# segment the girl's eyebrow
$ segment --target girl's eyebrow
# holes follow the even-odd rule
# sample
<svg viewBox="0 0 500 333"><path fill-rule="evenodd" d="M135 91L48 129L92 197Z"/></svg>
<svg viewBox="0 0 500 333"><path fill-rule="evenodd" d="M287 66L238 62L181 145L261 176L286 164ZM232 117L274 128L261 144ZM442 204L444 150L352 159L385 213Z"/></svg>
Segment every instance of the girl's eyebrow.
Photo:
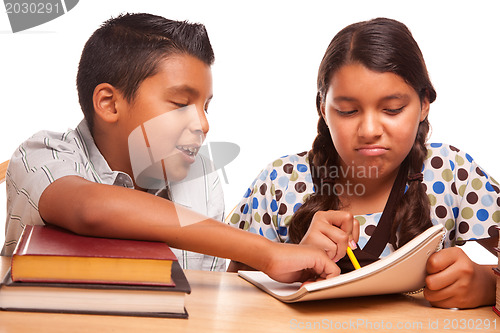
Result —
<svg viewBox="0 0 500 333"><path fill-rule="evenodd" d="M342 102L356 102L357 100L356 98L344 96L336 96L338 97L334 97L333 101L337 103Z"/></svg>
<svg viewBox="0 0 500 333"><path fill-rule="evenodd" d="M394 94L382 98L383 101L390 100L398 99L399 100L407 100L411 97L407 94Z"/></svg>
<svg viewBox="0 0 500 333"><path fill-rule="evenodd" d="M385 96L381 98L381 101L396 100L407 100L411 97L407 94L394 94L386 96ZM356 102L359 100L353 97L343 96L336 96L338 97L334 97L333 101L337 103L342 102Z"/></svg>

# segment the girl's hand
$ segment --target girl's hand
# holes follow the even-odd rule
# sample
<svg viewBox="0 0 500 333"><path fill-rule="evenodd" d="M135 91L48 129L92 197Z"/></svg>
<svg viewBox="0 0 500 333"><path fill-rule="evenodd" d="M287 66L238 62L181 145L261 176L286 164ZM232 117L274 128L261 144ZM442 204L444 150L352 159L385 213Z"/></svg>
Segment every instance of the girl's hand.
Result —
<svg viewBox="0 0 500 333"><path fill-rule="evenodd" d="M299 244L306 245L311 245L325 251L329 258L336 262L345 256L348 245L352 249L356 249L356 243L359 238L359 223L349 212L329 210L331 211L318 211L314 215L308 230Z"/></svg>
<svg viewBox="0 0 500 333"><path fill-rule="evenodd" d="M444 249L431 255L427 262L426 268L428 275L426 278L426 286L424 290L424 296L433 306L447 308L471 308L495 303L495 287L496 279L492 269L493 266L480 265L471 261L461 248L454 247Z"/></svg>

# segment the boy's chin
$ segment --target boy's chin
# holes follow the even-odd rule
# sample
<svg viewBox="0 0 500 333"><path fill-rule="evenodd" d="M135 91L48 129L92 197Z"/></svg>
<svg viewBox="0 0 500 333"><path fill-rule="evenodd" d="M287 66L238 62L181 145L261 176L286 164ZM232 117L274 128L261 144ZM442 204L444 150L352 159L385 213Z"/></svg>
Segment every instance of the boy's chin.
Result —
<svg viewBox="0 0 500 333"><path fill-rule="evenodd" d="M168 173L167 177L170 183L171 182L180 182L184 180L187 176L189 171L189 167L179 167L174 170Z"/></svg>

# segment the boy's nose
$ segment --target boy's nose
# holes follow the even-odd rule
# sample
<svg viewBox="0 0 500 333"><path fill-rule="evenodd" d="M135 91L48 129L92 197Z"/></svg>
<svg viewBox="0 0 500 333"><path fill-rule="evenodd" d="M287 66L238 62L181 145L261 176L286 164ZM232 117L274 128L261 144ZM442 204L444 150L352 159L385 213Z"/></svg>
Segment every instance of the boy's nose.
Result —
<svg viewBox="0 0 500 333"><path fill-rule="evenodd" d="M208 133L209 129L209 123L204 110L202 110L200 117L201 129L204 135L205 135Z"/></svg>
<svg viewBox="0 0 500 333"><path fill-rule="evenodd" d="M196 113L197 116L193 119L192 124L192 131L198 131L202 132L205 137L209 130L209 124L208 120L206 116L206 113L203 108L197 107L196 108L197 112Z"/></svg>

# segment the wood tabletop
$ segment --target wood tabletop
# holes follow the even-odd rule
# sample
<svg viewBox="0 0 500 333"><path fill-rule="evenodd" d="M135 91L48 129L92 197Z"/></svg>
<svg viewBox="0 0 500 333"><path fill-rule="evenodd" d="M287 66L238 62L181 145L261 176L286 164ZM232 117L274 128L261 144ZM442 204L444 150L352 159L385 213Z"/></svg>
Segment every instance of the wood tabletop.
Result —
<svg viewBox="0 0 500 333"><path fill-rule="evenodd" d="M192 293L186 297L186 308L189 314L189 319L152 318L137 317L16 312L12 311L0 311L0 332L65 332L221 332L288 332L307 331L375 332L491 332L500 331L500 318L492 310L490 306L466 310L456 310L433 308L420 294L415 296L396 295L361 297L355 298L305 302L293 304L284 304L256 288L233 273L206 272L186 270L186 275L192 287ZM9 258L2 257L0 273L4 274L10 262Z"/></svg>

